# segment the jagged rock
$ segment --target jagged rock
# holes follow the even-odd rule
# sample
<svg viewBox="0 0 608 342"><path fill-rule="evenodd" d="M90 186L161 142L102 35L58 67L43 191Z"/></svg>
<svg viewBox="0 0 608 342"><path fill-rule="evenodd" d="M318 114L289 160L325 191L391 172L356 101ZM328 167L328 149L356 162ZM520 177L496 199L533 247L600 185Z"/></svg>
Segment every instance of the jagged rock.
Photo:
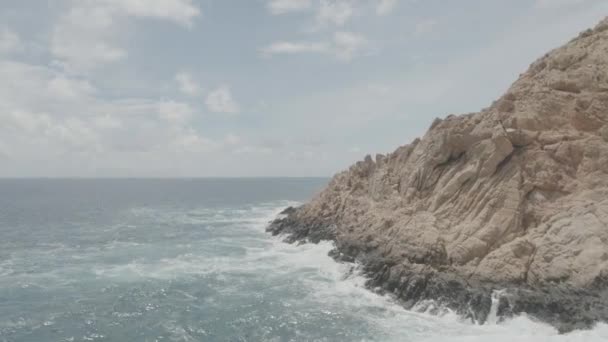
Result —
<svg viewBox="0 0 608 342"><path fill-rule="evenodd" d="M275 234L286 233L289 241L332 239L336 242L335 256L343 260L358 260L365 266L372 287L380 287L400 298L408 308L420 300L435 299L477 321L484 322L489 312L490 296L495 289L507 289L500 302L499 315L509 315L525 312L558 326L562 331L588 326L599 320L608 321L608 132L608 18L592 30L587 30L561 48L552 51L533 63L500 100L481 112L435 120L425 136L387 155L369 156L333 178L325 190L305 205L285 212L286 216L273 222L268 229Z"/></svg>

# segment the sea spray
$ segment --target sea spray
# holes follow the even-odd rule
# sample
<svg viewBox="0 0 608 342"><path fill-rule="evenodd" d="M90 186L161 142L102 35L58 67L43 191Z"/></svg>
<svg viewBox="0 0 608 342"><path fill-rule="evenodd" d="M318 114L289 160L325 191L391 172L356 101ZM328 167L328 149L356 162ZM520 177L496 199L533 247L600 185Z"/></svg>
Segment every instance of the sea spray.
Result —
<svg viewBox="0 0 608 342"><path fill-rule="evenodd" d="M491 299L491 306L489 314L486 320L487 324L495 324L499 321L498 314L498 309L501 297L506 293L506 290L502 289L504 290L495 290L492 292Z"/></svg>

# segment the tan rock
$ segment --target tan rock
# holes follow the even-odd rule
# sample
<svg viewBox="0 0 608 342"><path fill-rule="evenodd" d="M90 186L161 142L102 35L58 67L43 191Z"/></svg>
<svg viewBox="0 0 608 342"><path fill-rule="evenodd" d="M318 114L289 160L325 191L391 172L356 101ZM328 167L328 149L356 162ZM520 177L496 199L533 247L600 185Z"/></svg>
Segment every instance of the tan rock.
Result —
<svg viewBox="0 0 608 342"><path fill-rule="evenodd" d="M500 281L506 280L534 284L558 280L581 286L591 284L597 275L608 271L608 201L601 197L608 192L608 40L607 20L592 30L586 31L563 47L552 51L534 63L493 106L479 113L436 119L426 135L420 140L397 149L394 153L377 156L374 161L370 156L334 178L326 190L298 211L298 216L327 217L335 224L337 239L360 240L360 244L375 249L394 262L425 262L428 258L465 276ZM445 259L437 256L438 246L445 251ZM595 202L589 198L602 198Z"/></svg>

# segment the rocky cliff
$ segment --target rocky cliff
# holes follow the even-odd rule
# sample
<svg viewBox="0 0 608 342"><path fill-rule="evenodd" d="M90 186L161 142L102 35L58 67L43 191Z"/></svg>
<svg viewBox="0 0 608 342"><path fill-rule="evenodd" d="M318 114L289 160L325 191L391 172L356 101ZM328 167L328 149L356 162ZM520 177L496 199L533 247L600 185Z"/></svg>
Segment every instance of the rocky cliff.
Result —
<svg viewBox="0 0 608 342"><path fill-rule="evenodd" d="M608 320L608 17L594 28L583 32L564 46L550 52L532 64L499 100L481 112L436 119L425 135L387 155L369 156L333 178L325 190L308 203L298 208L290 208L267 228L274 234L286 234L289 242L330 239L336 242L335 257L344 260L358 260L368 273L370 287L389 292L409 307L425 299L433 299L478 322L485 322L490 310L492 292L501 289L497 315L504 317L523 312L555 325L563 331L589 326L599 320Z"/></svg>

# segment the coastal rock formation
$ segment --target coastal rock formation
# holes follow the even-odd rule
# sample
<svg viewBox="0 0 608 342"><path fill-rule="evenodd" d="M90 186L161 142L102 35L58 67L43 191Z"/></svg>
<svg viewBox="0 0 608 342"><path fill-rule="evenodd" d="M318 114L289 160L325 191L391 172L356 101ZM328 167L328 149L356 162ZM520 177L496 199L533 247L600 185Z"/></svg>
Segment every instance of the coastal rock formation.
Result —
<svg viewBox="0 0 608 342"><path fill-rule="evenodd" d="M333 178L325 190L304 206L288 210L267 229L275 234L286 234L289 242L331 240L336 242L334 257L345 260L359 260L369 276L369 287L392 293L409 307L425 299L433 299L479 322L485 322L490 312L493 292L501 289L497 315L503 317L524 312L556 326L563 331L589 326L599 320L608 320L608 17L594 28L583 32L564 46L550 52L532 64L499 100L481 112L436 119L423 137L386 155L369 156Z"/></svg>

